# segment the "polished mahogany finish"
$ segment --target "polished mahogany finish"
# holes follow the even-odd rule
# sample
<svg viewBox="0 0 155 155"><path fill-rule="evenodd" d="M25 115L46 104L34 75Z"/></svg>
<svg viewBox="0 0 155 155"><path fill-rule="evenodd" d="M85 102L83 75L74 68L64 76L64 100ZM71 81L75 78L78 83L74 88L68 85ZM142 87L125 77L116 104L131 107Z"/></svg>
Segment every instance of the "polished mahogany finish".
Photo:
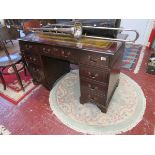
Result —
<svg viewBox="0 0 155 155"><path fill-rule="evenodd" d="M20 47L23 57L26 61L30 72L33 78L34 84L43 84L46 88L51 89L56 81L64 74L70 71L70 63L79 64L80 88L81 92L80 101L83 104L89 102L96 104L100 108L102 112L106 112L108 107L109 102L117 86L119 81L120 67L121 60L124 49L124 43L117 42L113 43L110 48L106 49L77 43L66 42L53 40L49 38L40 37L39 35L35 34L29 34L29 35L19 40ZM128 36L121 34L117 37L119 38L124 39Z"/></svg>

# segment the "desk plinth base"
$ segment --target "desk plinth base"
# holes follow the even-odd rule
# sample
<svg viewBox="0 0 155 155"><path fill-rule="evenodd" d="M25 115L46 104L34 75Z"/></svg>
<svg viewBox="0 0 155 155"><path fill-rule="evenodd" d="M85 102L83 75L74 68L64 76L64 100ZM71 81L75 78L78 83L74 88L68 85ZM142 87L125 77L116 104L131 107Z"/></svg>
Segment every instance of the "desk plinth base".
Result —
<svg viewBox="0 0 155 155"><path fill-rule="evenodd" d="M91 103L96 105L101 111L101 112L106 113L107 112L110 101L115 91L118 86L119 82L119 79L118 79L114 87L114 89L113 89L111 94L109 98L107 99L109 100L103 100L101 101L100 99L100 102L96 102L91 100L86 97L86 95L81 95L80 98L80 103L83 104L90 102Z"/></svg>
<svg viewBox="0 0 155 155"><path fill-rule="evenodd" d="M107 111L107 107L106 107L101 104L96 103L94 102L89 102L91 103L96 105L101 111L101 112L106 113ZM80 103L83 104L88 103L89 101L83 97L81 95L80 99Z"/></svg>

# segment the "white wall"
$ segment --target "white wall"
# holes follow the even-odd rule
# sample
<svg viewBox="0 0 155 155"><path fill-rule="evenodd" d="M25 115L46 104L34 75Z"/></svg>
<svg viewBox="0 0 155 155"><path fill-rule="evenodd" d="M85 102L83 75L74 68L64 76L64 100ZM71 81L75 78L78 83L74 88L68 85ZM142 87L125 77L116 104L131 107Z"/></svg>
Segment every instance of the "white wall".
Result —
<svg viewBox="0 0 155 155"><path fill-rule="evenodd" d="M0 22L3 26L4 24L4 20L2 19L0 19Z"/></svg>
<svg viewBox="0 0 155 155"><path fill-rule="evenodd" d="M149 19L122 19L121 22L121 27L127 28L130 29L134 29L138 31L140 35L138 40L135 42L138 44L147 45L149 37L150 34L153 26L153 21L155 20ZM129 34L128 40L129 39L135 38L133 37L135 36L134 33L130 32L122 32L125 33Z"/></svg>

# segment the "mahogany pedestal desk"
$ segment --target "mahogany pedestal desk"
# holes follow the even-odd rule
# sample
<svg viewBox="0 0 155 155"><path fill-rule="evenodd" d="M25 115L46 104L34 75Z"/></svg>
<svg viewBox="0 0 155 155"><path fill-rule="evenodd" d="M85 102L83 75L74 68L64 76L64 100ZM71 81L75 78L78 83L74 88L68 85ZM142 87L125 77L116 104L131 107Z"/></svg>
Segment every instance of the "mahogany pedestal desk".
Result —
<svg viewBox="0 0 155 155"><path fill-rule="evenodd" d="M117 42L111 44L108 49L99 47L94 44L91 45L89 44L74 42L68 42L70 41L52 39L49 37L45 37L35 34L30 34L25 37L20 39L19 42L20 48L22 55L26 62L30 73L33 79L34 84L42 84L50 90L53 86L57 79L59 79L61 76L70 71L70 63L77 64L79 65L80 91L81 91L80 102L82 104L89 102L93 103L99 107L102 112L107 112L108 105L113 94L117 86L119 81L120 67L122 57L125 43ZM119 34L117 38L125 39L127 35Z"/></svg>

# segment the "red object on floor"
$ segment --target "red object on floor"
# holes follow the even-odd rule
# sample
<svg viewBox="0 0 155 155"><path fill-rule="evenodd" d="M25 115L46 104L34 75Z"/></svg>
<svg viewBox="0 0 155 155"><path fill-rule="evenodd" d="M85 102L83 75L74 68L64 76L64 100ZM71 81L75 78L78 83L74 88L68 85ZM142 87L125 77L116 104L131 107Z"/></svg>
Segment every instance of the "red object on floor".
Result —
<svg viewBox="0 0 155 155"><path fill-rule="evenodd" d="M37 87L33 85L32 80L30 75L27 70L27 74L26 77L23 70L19 73L20 75L20 77L22 81L23 85L25 89L24 93L19 83L15 74L7 75L3 75L3 76L5 80L5 82L7 86L6 90L3 89L3 86L0 80L0 96L7 100L16 105L20 102L36 88ZM11 73L15 71L11 68L13 67L9 67L4 70L5 73ZM22 67L21 64L17 64L16 67L19 68L17 67Z"/></svg>
<svg viewBox="0 0 155 155"><path fill-rule="evenodd" d="M155 38L155 27L154 27L151 32L149 39L149 44L150 42L149 47L150 49L152 44L152 43Z"/></svg>
<svg viewBox="0 0 155 155"><path fill-rule="evenodd" d="M43 87L41 87L24 103L18 106L11 104L7 101L6 101L2 98L0 98L0 124L2 124L12 132L12 134L23 134L28 135L26 134L32 135L41 134L43 135L48 134L52 135L73 134L83 134L78 132L71 129L65 125L61 123L53 113L50 107L49 102L49 91L47 90ZM149 58L150 54L150 52L145 52L145 54L142 65L139 72L140 73L134 74L132 69L132 71L126 70L122 70L122 72L128 75L140 85L143 91L146 98L146 110L144 114L143 119L132 129L122 134L127 135L146 135L144 134L150 135L154 134L155 118L155 103L154 105L155 97L155 75L147 74L146 71L147 62Z"/></svg>
<svg viewBox="0 0 155 155"><path fill-rule="evenodd" d="M7 87L13 90L14 91L18 92L22 90L22 89L18 82L17 78L15 74L11 74L13 75L3 75L4 78L6 83ZM28 72L27 71L27 76L24 75L24 71L23 70L19 73L20 75L21 80L25 83L23 83L24 87L27 87L31 82L31 78ZM13 67L8 67L10 68L7 68L3 71L6 73L11 73L15 71L11 68ZM18 65L19 65L19 68L23 66L20 64L18 64L16 66L18 69Z"/></svg>

